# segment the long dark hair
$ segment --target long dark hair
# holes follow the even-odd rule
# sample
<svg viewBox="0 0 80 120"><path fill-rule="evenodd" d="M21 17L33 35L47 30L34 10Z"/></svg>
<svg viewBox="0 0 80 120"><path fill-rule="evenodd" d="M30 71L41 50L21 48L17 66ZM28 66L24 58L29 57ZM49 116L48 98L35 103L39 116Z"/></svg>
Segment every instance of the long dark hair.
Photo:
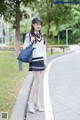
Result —
<svg viewBox="0 0 80 120"><path fill-rule="evenodd" d="M33 25L31 25L31 28L30 32L33 37L35 37L35 44L37 42L35 32L34 34L34 29ZM43 36L40 30L39 31L40 34L42 38ZM45 43L45 38L44 40L44 45Z"/></svg>

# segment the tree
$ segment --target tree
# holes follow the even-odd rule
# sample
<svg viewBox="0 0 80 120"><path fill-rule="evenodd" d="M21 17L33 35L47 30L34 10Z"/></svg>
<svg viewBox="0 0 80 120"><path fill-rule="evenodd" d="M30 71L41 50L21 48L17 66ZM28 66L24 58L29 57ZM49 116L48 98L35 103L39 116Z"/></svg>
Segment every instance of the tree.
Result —
<svg viewBox="0 0 80 120"><path fill-rule="evenodd" d="M75 44L76 43L80 42L80 5L76 5L78 6L74 5L73 9L72 7L72 12L74 16L73 19L73 27L72 25L73 29L73 33L72 33Z"/></svg>
<svg viewBox="0 0 80 120"><path fill-rule="evenodd" d="M41 1L37 1L35 5L36 6L38 6L36 8L38 13L40 17L43 21L43 22L46 27L46 41L48 41L49 33L50 28L50 24L53 18L53 13L52 0L43 0Z"/></svg>
<svg viewBox="0 0 80 120"><path fill-rule="evenodd" d="M71 31L69 29L69 42L70 44L73 43L71 44L80 42L80 5L73 5L69 6L71 7L71 16L69 20L71 21L67 21L65 24L61 24L59 27L59 32L67 29L68 28L72 28ZM64 32L61 33L64 35ZM65 36L64 39L65 41Z"/></svg>
<svg viewBox="0 0 80 120"><path fill-rule="evenodd" d="M7 7L6 8L2 14L4 14L4 16L5 20L6 20L12 23L14 28L15 28L16 32L15 46L16 56L18 56L19 52L19 48L20 44L19 46L20 36L20 22L22 18L23 14L24 16L25 10L21 11L21 7L22 5L27 6L29 2L30 3L34 1L36 0L3 0L2 3L3 1L3 6Z"/></svg>
<svg viewBox="0 0 80 120"><path fill-rule="evenodd" d="M50 30L52 27L52 26L56 28L54 29L58 32L59 31L59 27L61 24L65 24L65 23L70 21L71 17L71 9L70 5L60 4L62 5L58 4L60 5L53 4L53 1L57 1L55 0L41 0L43 1L38 1L36 4L38 13L40 17L41 17L45 24L44 23L45 27L47 23L46 34L47 41L49 36Z"/></svg>

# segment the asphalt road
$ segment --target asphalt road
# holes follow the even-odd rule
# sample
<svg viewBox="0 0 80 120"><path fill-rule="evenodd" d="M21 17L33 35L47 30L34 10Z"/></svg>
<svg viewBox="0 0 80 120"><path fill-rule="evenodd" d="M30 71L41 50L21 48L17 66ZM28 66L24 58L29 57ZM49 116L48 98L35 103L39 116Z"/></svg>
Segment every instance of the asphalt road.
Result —
<svg viewBox="0 0 80 120"><path fill-rule="evenodd" d="M80 52L78 49L78 51L72 54L67 55L62 57L58 60L52 64L49 75L49 84L50 94L52 106L54 118L56 120L80 120Z"/></svg>

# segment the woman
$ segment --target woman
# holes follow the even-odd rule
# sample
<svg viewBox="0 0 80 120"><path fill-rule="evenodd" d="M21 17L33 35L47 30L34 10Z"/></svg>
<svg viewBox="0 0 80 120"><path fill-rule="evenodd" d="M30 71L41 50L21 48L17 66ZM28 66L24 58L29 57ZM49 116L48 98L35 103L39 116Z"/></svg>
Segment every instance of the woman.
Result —
<svg viewBox="0 0 80 120"><path fill-rule="evenodd" d="M45 41L42 36L41 31L41 27L42 23L40 19L39 18L35 18L32 20L32 24L30 33L27 34L25 40L23 47L23 49L26 49L26 47L32 44L34 45L32 46L36 49L33 50L32 62L29 63L29 71L33 71L34 78L34 82L33 83L31 92L28 104L29 112L35 113L35 110L37 110L41 112L45 111L44 110L41 106L40 104L39 97L40 82L41 78L41 71L45 70L46 64L46 48ZM31 35L31 40L30 38Z"/></svg>

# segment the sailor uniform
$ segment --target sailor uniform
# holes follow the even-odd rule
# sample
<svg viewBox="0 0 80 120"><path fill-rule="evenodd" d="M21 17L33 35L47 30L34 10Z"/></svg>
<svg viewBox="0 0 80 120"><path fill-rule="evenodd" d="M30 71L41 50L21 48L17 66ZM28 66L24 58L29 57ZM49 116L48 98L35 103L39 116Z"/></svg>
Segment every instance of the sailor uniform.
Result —
<svg viewBox="0 0 80 120"><path fill-rule="evenodd" d="M33 51L32 60L33 61L29 63L29 71L34 71L32 70L36 71L40 71L45 70L46 58L46 45L44 44L44 40L42 39L40 34L39 33L38 31L36 34L35 32L36 36L36 42L37 40L36 44L34 41L33 46L33 48L35 48ZM23 49L26 49L28 45L29 46L31 44L32 44L29 37L29 33L28 33L25 38L24 45L23 44ZM32 38L32 35L31 36Z"/></svg>

